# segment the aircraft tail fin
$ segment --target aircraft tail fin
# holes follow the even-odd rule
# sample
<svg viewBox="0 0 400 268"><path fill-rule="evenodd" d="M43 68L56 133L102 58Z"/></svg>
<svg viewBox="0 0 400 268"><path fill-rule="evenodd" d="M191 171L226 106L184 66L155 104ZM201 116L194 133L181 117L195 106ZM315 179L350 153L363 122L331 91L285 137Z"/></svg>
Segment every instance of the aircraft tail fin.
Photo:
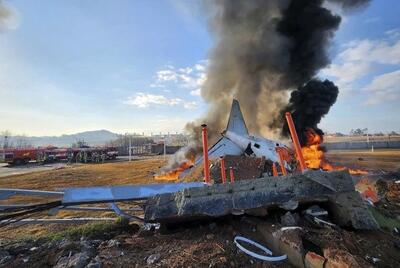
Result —
<svg viewBox="0 0 400 268"><path fill-rule="evenodd" d="M240 135L248 135L248 131L241 111L239 103L236 99L233 99L231 110L228 123L226 130L227 131L233 132Z"/></svg>

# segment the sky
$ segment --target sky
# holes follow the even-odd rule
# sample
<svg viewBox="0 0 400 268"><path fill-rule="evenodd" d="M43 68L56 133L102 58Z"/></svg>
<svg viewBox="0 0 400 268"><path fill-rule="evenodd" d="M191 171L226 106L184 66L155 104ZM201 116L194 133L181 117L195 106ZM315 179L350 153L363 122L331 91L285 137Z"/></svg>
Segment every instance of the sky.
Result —
<svg viewBox="0 0 400 268"><path fill-rule="evenodd" d="M0 23L0 130L9 130L13 133L33 136L69 134L89 130L105 129L118 133L134 132L139 133L182 132L185 123L194 120L206 112L207 104L200 98L200 88L206 78L207 56L213 45L213 40L208 30L207 19L200 2L193 0L120 0L116 1L48 0L33 1L19 0L0 0L12 14L8 19ZM343 14L343 21L330 49L332 64L319 73L319 77L331 79L341 88L338 100L320 125L325 131L347 133L354 128L368 128L370 132L400 131L400 0L373 0L368 7L357 12Z"/></svg>

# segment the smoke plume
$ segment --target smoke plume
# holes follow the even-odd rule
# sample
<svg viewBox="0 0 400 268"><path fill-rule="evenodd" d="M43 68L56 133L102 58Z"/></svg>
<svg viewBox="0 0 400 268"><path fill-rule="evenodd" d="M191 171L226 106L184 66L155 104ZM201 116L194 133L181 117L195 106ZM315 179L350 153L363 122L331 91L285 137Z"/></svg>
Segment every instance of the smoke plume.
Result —
<svg viewBox="0 0 400 268"><path fill-rule="evenodd" d="M5 3L3 0L0 0L0 33L9 29L15 29L18 23L18 17L17 13L14 9L7 5Z"/></svg>
<svg viewBox="0 0 400 268"><path fill-rule="evenodd" d="M194 141L200 142L200 123L208 123L210 143L214 142L219 136L219 132L225 129L232 98L238 99L248 127L250 132L276 138L280 135L284 122L281 116L282 109L286 107L290 92L297 88L301 88L301 94L310 87L302 86L310 81L319 71L330 63L327 50L335 32L338 28L341 20L340 16L331 12L325 5L323 0L250 0L242 1L221 0L217 1L206 1L206 9L210 14L209 27L213 35L215 44L209 55L209 64L207 72L207 78L201 90L201 95L208 104L208 110L205 117L188 124L186 128L192 135ZM367 3L367 0L330 0L330 2L340 5L343 9L358 7ZM312 91L317 90L314 82L312 82ZM330 87L323 83L325 92ZM328 102L324 105L329 105L328 110L332 102Z"/></svg>

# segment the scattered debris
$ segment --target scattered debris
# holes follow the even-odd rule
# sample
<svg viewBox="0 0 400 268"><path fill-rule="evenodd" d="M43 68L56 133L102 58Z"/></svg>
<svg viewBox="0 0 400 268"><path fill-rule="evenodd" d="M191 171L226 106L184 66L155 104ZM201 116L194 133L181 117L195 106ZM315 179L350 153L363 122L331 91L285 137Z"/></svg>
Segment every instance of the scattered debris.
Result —
<svg viewBox="0 0 400 268"><path fill-rule="evenodd" d="M366 255L365 259L369 262L373 264L375 264L379 262L381 260L378 258L374 257L367 255Z"/></svg>
<svg viewBox="0 0 400 268"><path fill-rule="evenodd" d="M334 267L344 267L359 268L363 267L357 261L354 257L354 256L349 253L346 251L341 249L327 248L323 250L324 257L325 257L327 261L325 265L325 267L329 267L327 268Z"/></svg>
<svg viewBox="0 0 400 268"><path fill-rule="evenodd" d="M296 213L292 214L292 213L288 211L282 216L281 217L281 224L284 226L296 226L298 224L299 218L298 214Z"/></svg>
<svg viewBox="0 0 400 268"><path fill-rule="evenodd" d="M159 260L161 256L160 254L154 254L150 255L147 259L147 264L153 264Z"/></svg>
<svg viewBox="0 0 400 268"><path fill-rule="evenodd" d="M322 226L330 227L331 228L336 227L336 225L327 221L321 219L317 217L315 217L313 218L316 223Z"/></svg>
<svg viewBox="0 0 400 268"><path fill-rule="evenodd" d="M328 215L328 212L324 209L323 209L316 205L314 205L310 207L305 211L306 214L317 217L326 216Z"/></svg>
<svg viewBox="0 0 400 268"><path fill-rule="evenodd" d="M255 258L266 261L273 262L282 261L288 258L286 255L272 257L273 254L272 251L258 243L254 241L244 237L241 236L237 236L234 238L234 242L239 249L249 255ZM269 256L261 255L249 250L241 245L238 241L246 242L247 243L254 246L263 251L268 255L271 255Z"/></svg>
<svg viewBox="0 0 400 268"><path fill-rule="evenodd" d="M305 257L304 262L306 268L324 268L325 258L314 252L308 251Z"/></svg>

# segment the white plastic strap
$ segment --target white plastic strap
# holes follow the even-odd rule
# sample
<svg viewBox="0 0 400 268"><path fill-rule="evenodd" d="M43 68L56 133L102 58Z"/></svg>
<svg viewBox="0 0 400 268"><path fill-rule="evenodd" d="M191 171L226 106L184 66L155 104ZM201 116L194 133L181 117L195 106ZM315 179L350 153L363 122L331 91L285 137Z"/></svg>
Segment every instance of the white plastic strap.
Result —
<svg viewBox="0 0 400 268"><path fill-rule="evenodd" d="M301 227L297 226L291 226L287 227L283 227L279 230L284 231L290 230L303 229Z"/></svg>
<svg viewBox="0 0 400 268"><path fill-rule="evenodd" d="M253 257L261 260L268 261L272 262L285 260L287 257L287 255L278 256L272 257L274 256L267 256L258 254L247 249L241 245L240 245L238 241L242 241L252 245L258 248L263 251L268 255L272 255L272 251L267 248L256 242L241 236L237 236L233 239L237 247L245 253Z"/></svg>

